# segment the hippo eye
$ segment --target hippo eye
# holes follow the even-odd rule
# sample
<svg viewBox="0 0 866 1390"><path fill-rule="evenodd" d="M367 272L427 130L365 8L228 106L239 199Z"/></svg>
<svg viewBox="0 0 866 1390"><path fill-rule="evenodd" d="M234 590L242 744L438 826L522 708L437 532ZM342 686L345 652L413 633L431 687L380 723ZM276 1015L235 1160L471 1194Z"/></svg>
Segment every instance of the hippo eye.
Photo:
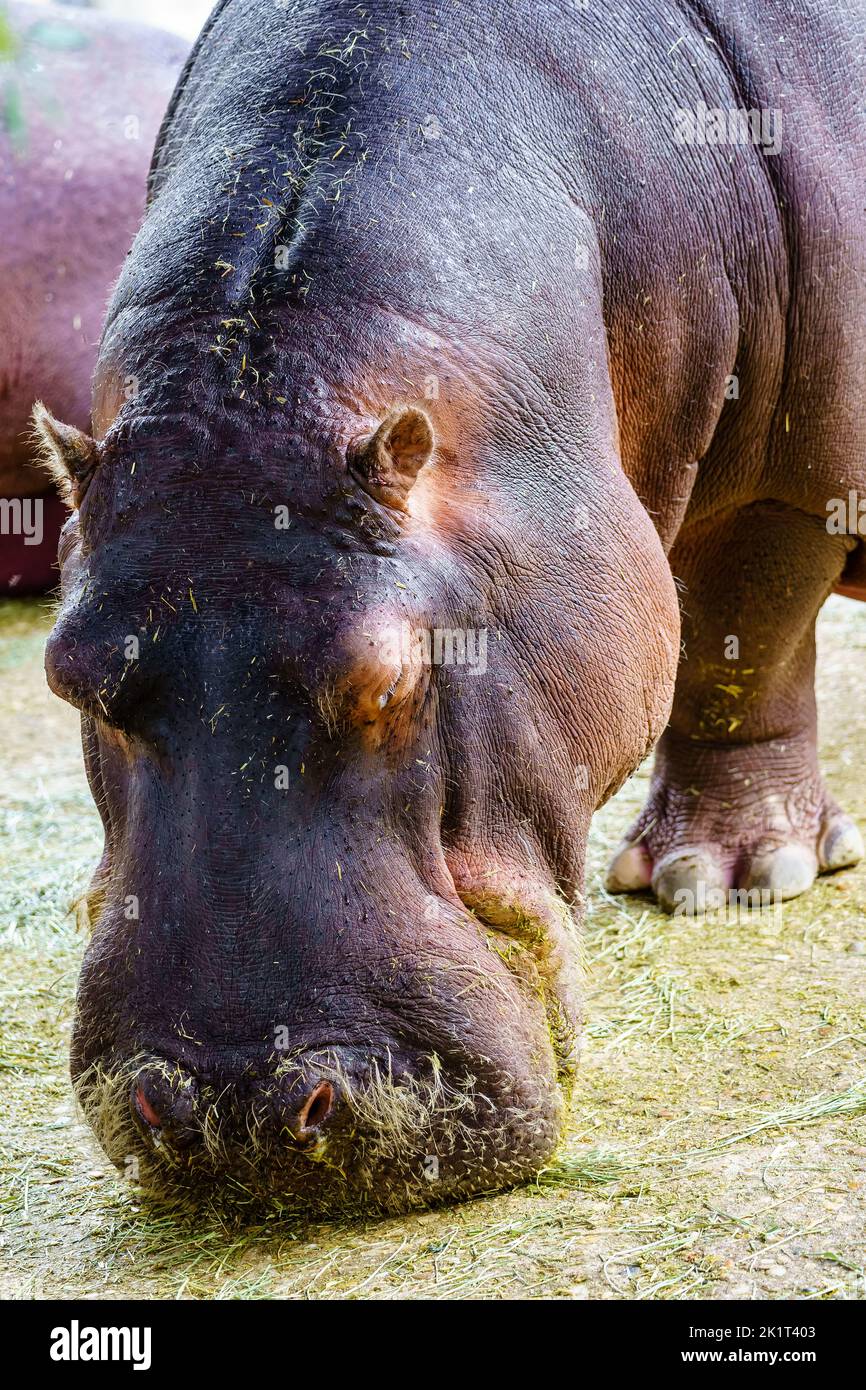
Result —
<svg viewBox="0 0 866 1390"><path fill-rule="evenodd" d="M411 667L390 664L386 667L379 663L366 661L359 664L353 671L346 685L350 695L351 722L363 727L381 727L398 715L416 688L416 676Z"/></svg>
<svg viewBox="0 0 866 1390"><path fill-rule="evenodd" d="M340 685L348 722L365 730L365 737L394 739L401 728L408 728L413 708L417 707L424 668L420 646L408 624L387 615L379 621L368 619L363 628L353 633L347 643L347 659Z"/></svg>
<svg viewBox="0 0 866 1390"><path fill-rule="evenodd" d="M380 709L384 709L388 704L396 692L402 678L402 670L388 688L379 696L378 705Z"/></svg>

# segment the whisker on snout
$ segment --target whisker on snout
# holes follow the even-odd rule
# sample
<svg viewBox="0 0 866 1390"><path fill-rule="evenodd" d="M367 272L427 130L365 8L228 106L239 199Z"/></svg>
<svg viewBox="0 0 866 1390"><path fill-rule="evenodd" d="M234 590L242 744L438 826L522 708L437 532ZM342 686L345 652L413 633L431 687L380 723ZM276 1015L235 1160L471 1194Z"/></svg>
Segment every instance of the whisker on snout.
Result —
<svg viewBox="0 0 866 1390"><path fill-rule="evenodd" d="M395 1073L391 1063L371 1060L363 1078L353 1077L337 1055L321 1052L287 1084L285 1072L216 1083L191 1077L180 1064L144 1054L115 1068L97 1062L78 1078L75 1089L84 1116L112 1161L156 1198L212 1192L213 1182L233 1178L241 1191L266 1201L298 1195L307 1208L331 1211L359 1203L390 1210L429 1205L454 1191L471 1190L472 1174L483 1168L498 1186L525 1176L526 1157L509 1169L510 1133L548 1150L559 1124L551 1130L549 1113L504 1110L479 1089L476 1079L466 1074L458 1084L446 1078L436 1056L425 1057L422 1074ZM437 1187L441 1167L451 1174L448 1191Z"/></svg>

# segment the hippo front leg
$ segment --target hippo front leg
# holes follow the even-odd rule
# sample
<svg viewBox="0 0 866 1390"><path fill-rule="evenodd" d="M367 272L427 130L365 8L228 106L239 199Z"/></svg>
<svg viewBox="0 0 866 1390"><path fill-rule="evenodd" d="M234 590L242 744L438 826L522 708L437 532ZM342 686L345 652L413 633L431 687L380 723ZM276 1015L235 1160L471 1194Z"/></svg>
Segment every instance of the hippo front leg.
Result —
<svg viewBox="0 0 866 1390"><path fill-rule="evenodd" d="M683 650L670 725L659 743L648 803L613 858L607 882L612 892L650 888L667 911L699 912L733 888L770 894L774 902L801 894L818 874L854 865L864 853L860 832L827 791L817 761L814 680L816 615L842 572L852 539L828 534L824 519L769 501L688 529L672 552L672 570L686 582L683 604Z"/></svg>

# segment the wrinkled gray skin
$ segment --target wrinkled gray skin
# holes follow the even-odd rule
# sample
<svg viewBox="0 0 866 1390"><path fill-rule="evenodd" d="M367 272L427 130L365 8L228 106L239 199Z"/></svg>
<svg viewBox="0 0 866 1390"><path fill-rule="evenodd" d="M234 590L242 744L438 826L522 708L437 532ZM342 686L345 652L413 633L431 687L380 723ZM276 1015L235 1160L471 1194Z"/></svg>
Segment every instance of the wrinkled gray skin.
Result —
<svg viewBox="0 0 866 1390"><path fill-rule="evenodd" d="M588 820L663 732L649 806L611 869L613 888L653 888L666 906L701 886L765 885L784 896L859 854L859 836L826 793L815 761L814 616L834 584L860 592L860 539L827 531L827 501L864 485L864 7L807 0L704 4L393 6L229 0L219 7L175 95L155 158L150 209L110 306L94 387L94 443L42 418L47 448L67 474L75 512L62 541L64 604L47 655L52 688L82 708L88 772L107 827L73 1048L73 1076L98 1133L117 1162L134 1152L151 1183L214 1181L321 1202L367 1198L392 1208L485 1189L536 1171L556 1145L581 1020L577 937ZM678 107L779 109L781 148L677 143ZM382 635L398 624L487 632L487 665L425 664L417 635L394 654ZM674 690L681 633L674 574L683 589L685 658ZM121 389L130 372L142 383L134 402Z"/></svg>

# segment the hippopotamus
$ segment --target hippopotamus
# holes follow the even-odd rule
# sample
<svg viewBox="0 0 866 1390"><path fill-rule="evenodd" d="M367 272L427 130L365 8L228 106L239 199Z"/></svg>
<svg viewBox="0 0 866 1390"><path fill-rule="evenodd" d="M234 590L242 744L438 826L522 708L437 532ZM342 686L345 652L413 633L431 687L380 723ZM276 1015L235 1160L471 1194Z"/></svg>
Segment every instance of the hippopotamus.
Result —
<svg viewBox="0 0 866 1390"><path fill-rule="evenodd" d="M150 155L159 124L189 46L169 34L75 9L59 11L16 2L0 8L0 341L0 597L42 592L57 585L57 542L67 511L47 476L35 467L29 425L34 400L43 395L66 420L85 431L90 429L91 378L106 300L143 215Z"/></svg>
<svg viewBox="0 0 866 1390"><path fill-rule="evenodd" d="M221 0L185 66L155 146L147 212L110 302L94 379L92 435L39 407L36 427L71 510L61 538L62 602L45 658L50 688L82 711L85 764L106 833L89 900L93 928L79 983L71 1069L81 1106L110 1157L156 1194L227 1193L324 1209L403 1209L517 1183L549 1162L568 1115L583 1022L581 927L589 820L659 742L647 806L612 860L610 889L650 893L668 910L704 890L769 892L782 901L860 857L861 837L823 782L816 755L814 620L831 590L866 595L859 528L841 524L836 504L866 487L866 266L863 0L611 0L603 6L369 0Z"/></svg>

